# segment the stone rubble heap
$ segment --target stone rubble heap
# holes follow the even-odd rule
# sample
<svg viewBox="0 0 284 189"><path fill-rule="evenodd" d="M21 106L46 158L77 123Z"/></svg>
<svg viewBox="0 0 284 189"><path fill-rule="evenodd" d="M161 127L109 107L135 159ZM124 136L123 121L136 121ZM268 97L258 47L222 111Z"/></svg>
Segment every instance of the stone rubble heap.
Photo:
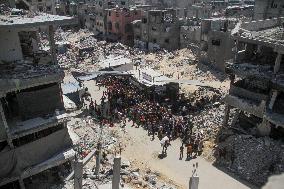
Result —
<svg viewBox="0 0 284 189"><path fill-rule="evenodd" d="M224 115L224 111L225 107L223 104L215 103L205 108L204 109L203 111L193 116L192 119L194 126L193 130L199 131L200 132L204 135L206 139L213 138L216 136L219 130L219 128L222 124Z"/></svg>
<svg viewBox="0 0 284 189"><path fill-rule="evenodd" d="M248 181L257 185L262 185L266 183L269 176L282 173L284 172L284 145L279 141L274 140L268 137L263 137L257 138L251 135L238 135L229 136L224 142L219 145L221 146L225 146L227 157L225 161L223 161L227 167L238 175L242 178Z"/></svg>

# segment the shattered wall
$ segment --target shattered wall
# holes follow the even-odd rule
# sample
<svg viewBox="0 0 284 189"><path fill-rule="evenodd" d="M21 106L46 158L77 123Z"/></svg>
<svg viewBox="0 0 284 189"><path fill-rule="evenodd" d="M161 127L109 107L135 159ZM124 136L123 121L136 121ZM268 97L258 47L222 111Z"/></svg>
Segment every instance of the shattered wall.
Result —
<svg viewBox="0 0 284 189"><path fill-rule="evenodd" d="M209 61L213 66L222 71L225 71L225 61L230 59L233 58L233 53L232 48L233 50L234 42L232 38L231 40L230 33L226 32L216 31L212 31L208 36L208 49L207 54L208 52L208 57Z"/></svg>
<svg viewBox="0 0 284 189"><path fill-rule="evenodd" d="M198 44L200 43L201 35L201 27L199 26L182 26L180 32L180 46L181 48L185 48L189 46L191 44Z"/></svg>
<svg viewBox="0 0 284 189"><path fill-rule="evenodd" d="M206 19L202 20L201 25L201 50L205 52L205 56L202 57L202 61L210 63L214 67L219 70L224 72L225 70L225 62L230 59L232 59L234 54L233 50L234 44L235 43L232 37L231 36L231 31L234 27L236 24L236 20L234 19L225 19L221 18L219 19Z"/></svg>
<svg viewBox="0 0 284 189"><path fill-rule="evenodd" d="M142 18L141 31L142 35L141 37L141 41L148 43L148 49L150 45L151 49L153 47L166 48L164 49L173 50L177 49L180 47L179 43L180 23L177 17L175 9L169 9L167 10L156 10L148 11Z"/></svg>
<svg viewBox="0 0 284 189"><path fill-rule="evenodd" d="M191 18L196 17L194 18L206 19L211 17L212 13L211 6L205 5L194 5L190 7L189 8L187 12L187 17Z"/></svg>
<svg viewBox="0 0 284 189"><path fill-rule="evenodd" d="M19 176L25 170L31 167L43 162L65 150L72 147L72 141L70 138L67 128L63 128L65 129L60 130L45 137L24 145L4 152L2 151L0 154L0 183L6 179L13 177Z"/></svg>
<svg viewBox="0 0 284 189"><path fill-rule="evenodd" d="M44 116L48 114L54 114L55 110L58 109L60 110L63 109L63 104L61 98L61 90L59 84L54 84L45 88L35 89L34 90L28 89L28 91L24 91L17 94L17 99L19 103L19 111L23 120L27 119L32 118L39 116Z"/></svg>

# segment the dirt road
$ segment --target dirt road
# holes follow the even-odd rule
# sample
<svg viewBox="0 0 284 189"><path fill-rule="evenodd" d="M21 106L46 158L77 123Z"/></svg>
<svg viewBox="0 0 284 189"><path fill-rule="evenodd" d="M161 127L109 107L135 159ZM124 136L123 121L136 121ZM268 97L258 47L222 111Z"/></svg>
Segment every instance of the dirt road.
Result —
<svg viewBox="0 0 284 189"><path fill-rule="evenodd" d="M126 138L128 138L127 145L122 155L124 157L140 165L139 166L149 167L152 171L154 170L158 171L168 178L172 180L183 188L188 188L189 179L192 174L193 168L194 163L198 162L198 175L200 179L199 189L237 189L254 188L251 186L247 186L225 173L221 171L205 160L201 157L188 161L183 160L179 160L179 148L181 144L180 141L176 140L171 142L171 145L168 149L167 157L163 159L159 159L158 155L162 150L160 143L157 136L153 142L143 128L133 128L128 125L126 129L127 131Z"/></svg>

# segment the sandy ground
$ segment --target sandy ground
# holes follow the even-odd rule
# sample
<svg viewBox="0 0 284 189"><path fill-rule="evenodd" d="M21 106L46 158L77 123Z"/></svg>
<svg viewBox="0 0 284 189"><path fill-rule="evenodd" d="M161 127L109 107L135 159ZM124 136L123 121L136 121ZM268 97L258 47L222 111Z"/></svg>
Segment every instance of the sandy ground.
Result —
<svg viewBox="0 0 284 189"><path fill-rule="evenodd" d="M119 127L115 127L122 139L122 143L125 144L125 148L122 154L122 157L131 161L132 165L144 169L150 168L149 169L160 172L165 181L169 183L174 183L183 188L188 188L189 178L191 177L194 163L198 162L198 175L200 178L199 189L238 189L255 188L247 183L238 181L236 177L230 175L220 170L210 163L201 157L188 161L183 160L179 160L179 148L182 143L178 140L172 141L171 145L168 149L167 157L160 159L157 157L162 150L160 143L157 136L153 142L145 129L141 128L136 128L130 127L130 123L128 123L126 129L126 134ZM89 81L84 84L88 87L93 99L99 101L102 94L103 89L99 90L94 81Z"/></svg>

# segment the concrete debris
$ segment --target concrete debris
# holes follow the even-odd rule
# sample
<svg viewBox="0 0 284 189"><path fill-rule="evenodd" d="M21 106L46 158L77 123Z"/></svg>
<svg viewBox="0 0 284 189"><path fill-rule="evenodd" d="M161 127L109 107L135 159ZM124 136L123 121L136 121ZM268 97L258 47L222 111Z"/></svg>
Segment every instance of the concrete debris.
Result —
<svg viewBox="0 0 284 189"><path fill-rule="evenodd" d="M251 182L257 185L262 185L266 183L269 176L279 174L284 172L284 146L281 146L279 141L276 141L268 137L257 138L251 135L232 135L227 138L224 142L219 145L221 152L225 152L221 159L223 164L227 166L231 170L236 173L242 178Z"/></svg>

